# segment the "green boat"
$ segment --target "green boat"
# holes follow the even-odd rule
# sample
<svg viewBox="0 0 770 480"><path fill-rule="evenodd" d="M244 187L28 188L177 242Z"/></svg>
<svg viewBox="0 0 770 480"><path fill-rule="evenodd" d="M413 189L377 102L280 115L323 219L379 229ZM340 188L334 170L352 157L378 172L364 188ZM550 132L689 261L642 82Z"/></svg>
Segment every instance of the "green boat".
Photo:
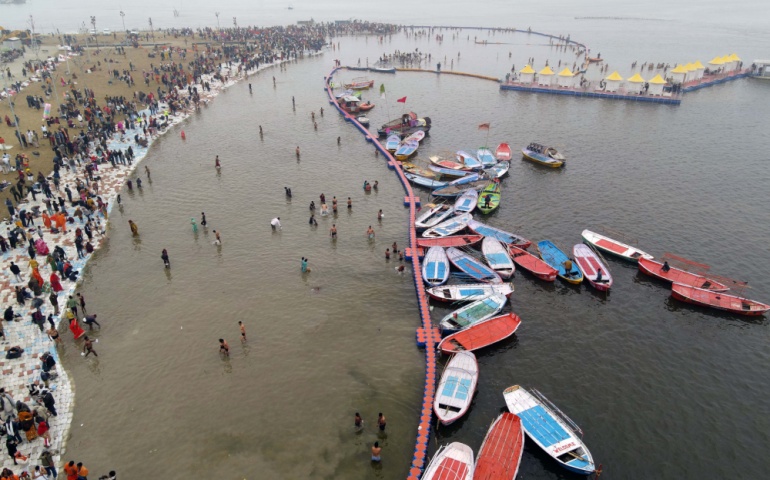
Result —
<svg viewBox="0 0 770 480"><path fill-rule="evenodd" d="M499 206L501 198L501 190L500 183L496 182L493 182L483 189L479 195L477 203L477 208L484 214L488 214L495 210Z"/></svg>

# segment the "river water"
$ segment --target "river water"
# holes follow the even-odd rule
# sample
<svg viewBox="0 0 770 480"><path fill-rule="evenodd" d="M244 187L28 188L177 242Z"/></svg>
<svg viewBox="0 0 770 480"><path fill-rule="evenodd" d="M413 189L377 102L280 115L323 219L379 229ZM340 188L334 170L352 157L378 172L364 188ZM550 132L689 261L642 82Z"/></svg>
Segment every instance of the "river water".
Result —
<svg viewBox="0 0 770 480"><path fill-rule="evenodd" d="M523 34L494 36L511 45L475 46L473 37L488 34L464 30L456 40L446 31L444 44L397 35L379 46L374 38L341 38L340 50L252 76L253 96L245 84L235 85L183 125L186 142L175 132L156 142L145 160L153 174L142 190L123 193L123 209L113 209L109 244L92 259L82 291L104 326L97 349L101 357L84 362L69 344L62 359L73 375L78 398L66 458L83 459L94 472L113 468L129 478L404 478L408 471L421 399L424 359L413 338L419 322L411 277L395 273L396 261L384 262L384 250L395 241L405 246L407 222L402 187L370 145L327 104L322 85L334 57L347 64L414 47L458 63L454 68L500 77L532 55L538 64L568 57ZM502 92L490 81L421 73L374 76L389 91L386 103L373 92L364 96L379 104L369 115L374 126L404 110L394 99L407 95L406 107L433 119L434 126L419 155L476 147L487 140L477 124L492 122L488 144L506 141L516 148L534 140L562 147L570 160L565 170L546 170L516 159L503 185L503 204L487 221L535 240L548 238L567 249L579 241L583 228L611 227L639 240L640 247L656 256L670 251L710 265L713 272L749 281L748 297L770 301L770 286L764 283L770 230L766 184L768 86L746 79L687 95L679 107ZM559 283L547 286L517 272L511 307L524 321L515 338L479 353L480 389L469 414L455 426L437 429L431 443L466 442L477 452L489 424L504 407L501 391L514 383L539 388L583 428L587 445L610 478L757 478L762 476L769 424L768 324L691 308L670 299L668 289L622 263L610 261L616 283L609 297ZM583 22L561 18L552 33L565 33L601 52L615 68L643 59L672 62L708 59L734 50L745 59L763 55L749 29L719 28L706 40L711 24L690 25L691 36L674 34L670 22ZM528 444L522 464L522 478L565 478L569 475ZM339 199L339 215L320 219L318 229L308 227L308 204L321 194ZM382 466L370 467L367 448L377 439L384 445ZM189 222L205 210L210 226L194 235ZM387 436L378 436L373 426L380 410L388 417ZM227 338L233 354L225 361L217 355L217 338ZM360 411L368 425L362 434L353 433L353 412ZM138 224L142 238L133 240L126 225L129 218ZM166 247L173 267L164 272L159 255ZM245 322L249 341L239 342L237 320ZM379 190L365 195L363 180L379 181ZM269 220L280 215L284 230L272 233ZM300 273L300 257L309 257L312 273ZM376 242L368 242L364 233L370 224L376 229ZM223 246L212 246L214 228L222 233ZM340 238L332 243L327 232L335 222ZM215 154L223 161L221 174L213 168ZM359 74L342 71L336 79L348 80ZM378 208L386 214L380 225L375 218ZM283 193L284 185L294 190L290 201ZM627 15L654 17L629 8ZM310 112L315 110L318 130L313 129ZM449 310L436 308L435 319Z"/></svg>

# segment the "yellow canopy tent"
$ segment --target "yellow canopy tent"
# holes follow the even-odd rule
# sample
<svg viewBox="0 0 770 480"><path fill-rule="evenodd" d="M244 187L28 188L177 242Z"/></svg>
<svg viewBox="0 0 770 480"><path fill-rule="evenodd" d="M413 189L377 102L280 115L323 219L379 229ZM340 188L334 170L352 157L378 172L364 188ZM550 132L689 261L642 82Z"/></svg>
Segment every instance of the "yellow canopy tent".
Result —
<svg viewBox="0 0 770 480"><path fill-rule="evenodd" d="M526 74L534 74L535 72L535 71L530 65L526 65L523 69L521 69L519 73Z"/></svg>
<svg viewBox="0 0 770 480"><path fill-rule="evenodd" d="M680 64L681 65L677 65L671 72L672 73L686 73L688 72L687 68L686 68Z"/></svg>
<svg viewBox="0 0 770 480"><path fill-rule="evenodd" d="M541 76L545 75L546 76L553 75L556 73L548 66L547 66L544 68L539 72L538 72Z"/></svg>
<svg viewBox="0 0 770 480"><path fill-rule="evenodd" d="M641 76L641 75L637 73L628 79L627 81L633 83L644 83L645 81Z"/></svg>
<svg viewBox="0 0 770 480"><path fill-rule="evenodd" d="M622 81L623 79L624 78L620 76L617 71L614 71L612 74L605 78L605 80L612 81Z"/></svg>
<svg viewBox="0 0 770 480"><path fill-rule="evenodd" d="M569 68L565 67L558 75L561 77L573 77L574 75L570 70Z"/></svg>
<svg viewBox="0 0 770 480"><path fill-rule="evenodd" d="M663 85L667 83L661 76L662 75L658 74L649 81L650 84L661 85Z"/></svg>

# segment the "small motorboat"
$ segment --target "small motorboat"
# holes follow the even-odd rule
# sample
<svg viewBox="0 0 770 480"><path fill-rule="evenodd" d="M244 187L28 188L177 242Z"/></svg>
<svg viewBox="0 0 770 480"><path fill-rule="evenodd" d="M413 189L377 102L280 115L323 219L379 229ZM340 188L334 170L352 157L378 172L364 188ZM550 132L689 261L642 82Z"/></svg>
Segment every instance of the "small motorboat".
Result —
<svg viewBox="0 0 770 480"><path fill-rule="evenodd" d="M369 124L370 126L370 121L368 117L364 116L358 116L356 119L361 125L368 128Z"/></svg>
<svg viewBox="0 0 770 480"><path fill-rule="evenodd" d="M459 351L451 357L444 370L436 389L433 408L436 415L443 425L449 425L461 417L468 411L477 387L479 373L477 360L474 354L468 351Z"/></svg>
<svg viewBox="0 0 770 480"><path fill-rule="evenodd" d="M466 445L458 442L454 442L446 446L442 446L436 453L422 475L420 480L472 480L474 473L474 458L472 449Z"/></svg>
<svg viewBox="0 0 770 480"><path fill-rule="evenodd" d="M498 273L483 263L478 259L463 251L455 247L449 247L446 251L447 256L452 264L467 275L477 281L488 283L502 283L502 279Z"/></svg>
<svg viewBox="0 0 770 480"><path fill-rule="evenodd" d="M457 157L457 161L462 164L465 168L474 169L480 169L483 167L483 163L472 155L463 151L459 151L456 153Z"/></svg>
<svg viewBox="0 0 770 480"><path fill-rule="evenodd" d="M432 286L440 286L448 280L450 272L450 265L446 254L444 248L438 247L431 247L425 255L422 265L422 275L425 282Z"/></svg>
<svg viewBox="0 0 770 480"><path fill-rule="evenodd" d="M487 319L446 337L439 343L438 349L444 353L452 353L460 351L472 351L483 348L503 340L514 334L518 328L521 322L519 316L513 313L509 313Z"/></svg>
<svg viewBox="0 0 770 480"><path fill-rule="evenodd" d="M495 158L499 161L510 161L512 158L512 151L508 143L502 143L497 146L495 153Z"/></svg>
<svg viewBox="0 0 770 480"><path fill-rule="evenodd" d="M432 195L446 197L454 197L460 195L469 190L473 189L479 191L487 187L491 181L483 178L476 180L452 185L448 184L446 186L433 190ZM464 178L460 178L459 180L464 180Z"/></svg>
<svg viewBox="0 0 770 480"><path fill-rule="evenodd" d="M473 211L476 207L478 200L479 195L477 191L473 189L470 189L457 198L454 207L456 213L468 213Z"/></svg>
<svg viewBox="0 0 770 480"><path fill-rule="evenodd" d="M482 444L477 457L473 480L516 480L524 448L524 431L520 418L514 414L505 411L491 425Z"/></svg>
<svg viewBox="0 0 770 480"><path fill-rule="evenodd" d="M539 279L550 282L554 282L557 276L558 271L539 258L523 249L510 245L509 249L512 259L518 266L534 275Z"/></svg>
<svg viewBox="0 0 770 480"><path fill-rule="evenodd" d="M421 213L415 220L415 227L419 229L424 229L432 227L441 222L454 213L454 207L447 204L430 204L423 206L423 210Z"/></svg>
<svg viewBox="0 0 770 480"><path fill-rule="evenodd" d="M479 221L474 220L468 223L468 227L475 233L483 235L487 237L492 237L506 244L520 247L526 249L531 245L531 241L521 236L492 227Z"/></svg>
<svg viewBox="0 0 770 480"><path fill-rule="evenodd" d="M672 286L672 295L674 299L701 306L721 310L741 315L756 316L760 316L770 311L770 305L765 304L742 297L700 288L674 283Z"/></svg>
<svg viewBox="0 0 770 480"><path fill-rule="evenodd" d="M438 286L426 289L426 291L431 298L441 301L448 302L468 302L480 300L495 293L503 294L508 297L514 290L513 284L509 283L493 284L479 283L481 284L459 284Z"/></svg>
<svg viewBox="0 0 770 480"><path fill-rule="evenodd" d="M382 137L390 135L392 133L403 133L407 132L412 133L418 128L426 133L427 133L431 127L431 119L428 117L418 118L416 113L412 112L404 114L398 118L390 121L382 125L380 129L378 129L378 135Z"/></svg>
<svg viewBox="0 0 770 480"><path fill-rule="evenodd" d="M595 466L592 456L581 439L582 432L576 424L535 389L528 391L519 385L515 385L506 389L503 394L508 410L520 418L525 432L529 438L563 467L572 472L585 475L595 473Z"/></svg>
<svg viewBox="0 0 770 480"><path fill-rule="evenodd" d="M472 214L468 213L456 216L434 226L423 232L422 236L425 238L440 237L444 237L452 235L462 230L467 227L469 221L472 220Z"/></svg>
<svg viewBox="0 0 770 480"><path fill-rule="evenodd" d="M441 167L454 170L467 170L465 171L472 170L464 165L466 164L453 160L447 159L438 155L434 155L429 157L430 162L438 167Z"/></svg>
<svg viewBox="0 0 770 480"><path fill-rule="evenodd" d="M540 144L535 143L531 143L525 148L521 150L524 158L535 163L554 168L562 167L567 159L553 147L546 147Z"/></svg>
<svg viewBox="0 0 770 480"><path fill-rule="evenodd" d="M426 135L425 131L421 130L417 130L409 135L404 139L404 142L415 141L420 142L424 139Z"/></svg>
<svg viewBox="0 0 770 480"><path fill-rule="evenodd" d="M457 235L433 238L417 238L416 242L419 247L428 248L432 246L452 247L469 246L473 245L479 242L483 239L484 236L472 234L464 234L462 235Z"/></svg>
<svg viewBox="0 0 770 480"><path fill-rule="evenodd" d="M350 95L341 97L338 101L339 106L347 113L354 113L365 112L373 109L375 105L370 102L362 103L361 99L356 96Z"/></svg>
<svg viewBox="0 0 770 480"><path fill-rule="evenodd" d="M574 284L580 284L583 280L583 275L579 268L577 268L569 257L552 242L548 240L544 240L537 243L540 256L550 266L558 271L558 276L569 283Z"/></svg>
<svg viewBox="0 0 770 480"><path fill-rule="evenodd" d="M507 300L505 295L495 293L485 298L468 304L442 318L439 323L439 327L443 333L452 333L466 328L497 315L503 308Z"/></svg>
<svg viewBox="0 0 770 480"><path fill-rule="evenodd" d="M415 140L403 141L396 151L394 155L397 160L406 160L415 155L419 147L419 142Z"/></svg>
<svg viewBox="0 0 770 480"><path fill-rule="evenodd" d="M613 283L613 279L608 268L597 254L588 245L582 244L576 244L573 248L573 256L584 277L588 281L591 286L600 291L609 291Z"/></svg>
<svg viewBox="0 0 770 480"><path fill-rule="evenodd" d="M481 250L485 260L490 267L504 279L508 279L512 277L515 271L515 265L510 256L507 249L501 242L494 238L490 237L485 237L482 241Z"/></svg>
<svg viewBox="0 0 770 480"><path fill-rule="evenodd" d="M396 134L392 134L387 137L387 139L385 143L385 147L388 151L392 153L396 151L400 145L401 141L400 136Z"/></svg>
<svg viewBox="0 0 770 480"><path fill-rule="evenodd" d="M495 210L500 205L501 197L501 187L499 182L492 182L478 195L478 199L477 201L479 210L484 214L488 214Z"/></svg>
<svg viewBox="0 0 770 480"><path fill-rule="evenodd" d="M674 267L665 268L667 264L661 263L654 260L641 257L638 261L639 270L646 274L665 281L718 292L723 292L729 290L729 287L715 280Z"/></svg>
<svg viewBox="0 0 770 480"><path fill-rule="evenodd" d="M480 147L476 153L476 157L482 164L482 168L488 168L494 166L497 162L497 161L491 150L487 147Z"/></svg>
<svg viewBox="0 0 770 480"><path fill-rule="evenodd" d="M371 88L374 84L374 80L370 80L365 77L355 77L351 83L344 84L345 88L353 90L362 90Z"/></svg>
<svg viewBox="0 0 770 480"><path fill-rule="evenodd" d="M483 170L489 178L497 179L501 178L509 172L510 168L510 161L502 161L492 167Z"/></svg>
<svg viewBox="0 0 770 480"><path fill-rule="evenodd" d="M628 261L636 263L642 257L650 259L655 257L645 252L634 247L610 238L600 234L586 229L581 233L582 237L585 242L604 252L618 257Z"/></svg>
<svg viewBox="0 0 770 480"><path fill-rule="evenodd" d="M448 186L448 182L439 180L434 177L426 177L407 172L404 172L405 177L411 182L417 185L432 189L441 188Z"/></svg>

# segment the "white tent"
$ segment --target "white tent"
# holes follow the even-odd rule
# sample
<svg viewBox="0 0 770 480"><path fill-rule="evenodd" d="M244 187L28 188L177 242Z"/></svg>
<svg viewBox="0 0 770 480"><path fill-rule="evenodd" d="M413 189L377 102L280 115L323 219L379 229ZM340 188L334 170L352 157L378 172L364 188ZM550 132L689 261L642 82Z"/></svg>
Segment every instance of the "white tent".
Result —
<svg viewBox="0 0 770 480"><path fill-rule="evenodd" d="M575 74L571 72L569 68L565 67L558 75L558 82L559 86L564 87L570 87L574 86Z"/></svg>
<svg viewBox="0 0 770 480"><path fill-rule="evenodd" d="M620 88L620 84L623 80L623 77L619 75L618 71L614 71L611 75L607 76L605 79L606 84L605 91L610 92L615 92Z"/></svg>
<svg viewBox="0 0 770 480"><path fill-rule="evenodd" d="M688 70L683 65L679 64L670 72L673 82L677 84L685 82L687 78L688 74Z"/></svg>
<svg viewBox="0 0 770 480"><path fill-rule="evenodd" d="M666 84L666 81L662 78L660 73L653 78L649 82L649 88L647 93L650 95L656 95L660 96L663 92L663 88Z"/></svg>
<svg viewBox="0 0 770 480"><path fill-rule="evenodd" d="M534 77L535 71L530 65L526 65L524 68L519 71L519 82L523 84L529 84L534 81Z"/></svg>
<svg viewBox="0 0 770 480"><path fill-rule="evenodd" d="M544 86L552 86L554 77L556 73L548 66L547 66L538 72L538 84Z"/></svg>

